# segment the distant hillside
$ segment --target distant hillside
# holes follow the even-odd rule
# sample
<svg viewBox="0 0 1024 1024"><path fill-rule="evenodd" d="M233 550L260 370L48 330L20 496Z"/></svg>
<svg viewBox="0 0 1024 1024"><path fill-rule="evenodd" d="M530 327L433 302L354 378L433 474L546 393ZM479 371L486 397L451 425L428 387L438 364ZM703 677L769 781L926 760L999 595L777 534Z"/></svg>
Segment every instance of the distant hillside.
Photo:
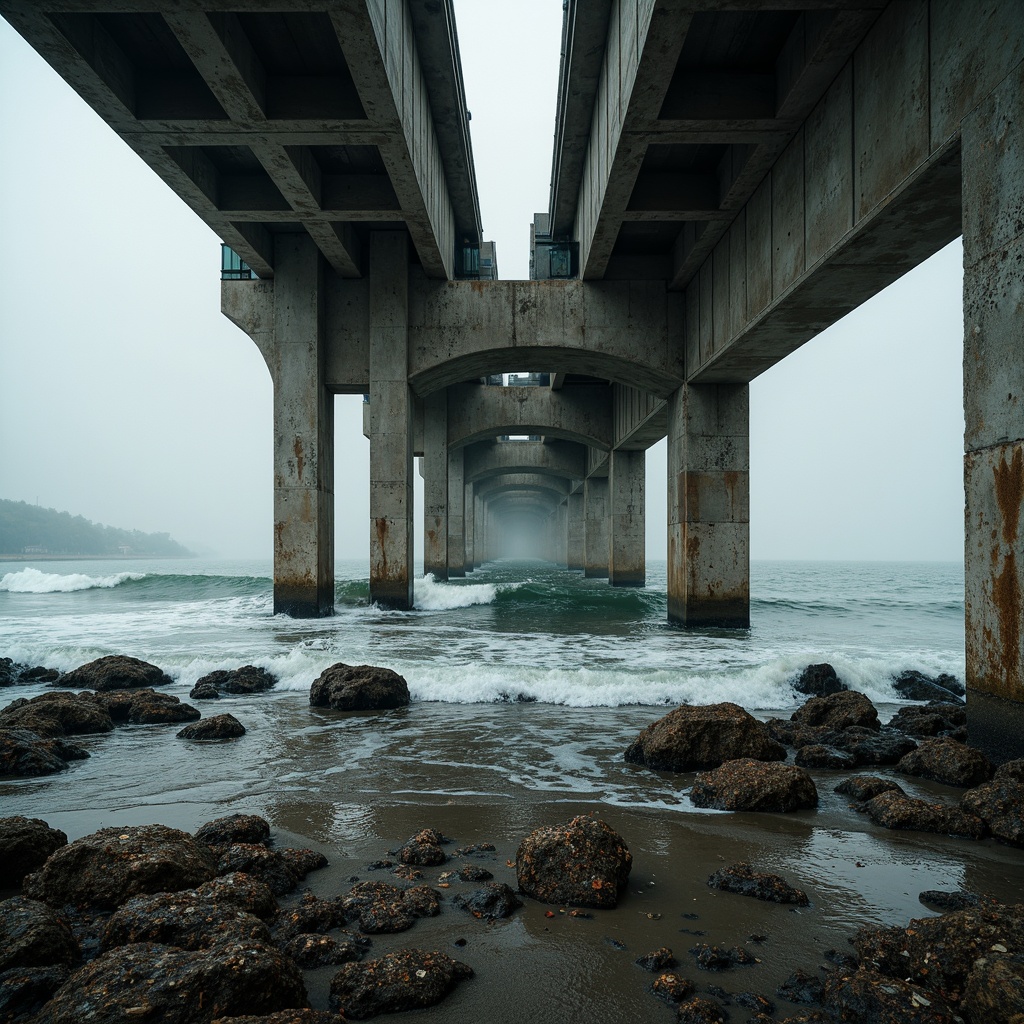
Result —
<svg viewBox="0 0 1024 1024"><path fill-rule="evenodd" d="M192 553L175 541L166 533L148 534L137 531L120 529L93 523L80 516L19 502L0 499L0 554L91 556L142 555L164 557L187 556Z"/></svg>

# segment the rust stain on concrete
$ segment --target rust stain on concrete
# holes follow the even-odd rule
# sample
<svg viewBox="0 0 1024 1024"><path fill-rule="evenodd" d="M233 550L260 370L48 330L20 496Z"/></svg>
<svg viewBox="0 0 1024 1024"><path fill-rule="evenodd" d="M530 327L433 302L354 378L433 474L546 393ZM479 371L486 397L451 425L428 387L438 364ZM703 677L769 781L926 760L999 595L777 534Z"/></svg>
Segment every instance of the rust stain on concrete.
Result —
<svg viewBox="0 0 1024 1024"><path fill-rule="evenodd" d="M1009 463L1003 457L994 468L994 478L995 494L1002 521L1002 538L1008 544L1015 544L1017 540L1021 507L1024 502L1024 449L1017 447Z"/></svg>
<svg viewBox="0 0 1024 1024"><path fill-rule="evenodd" d="M296 436L293 447L296 463L297 479L301 484L304 468L304 455L301 437Z"/></svg>

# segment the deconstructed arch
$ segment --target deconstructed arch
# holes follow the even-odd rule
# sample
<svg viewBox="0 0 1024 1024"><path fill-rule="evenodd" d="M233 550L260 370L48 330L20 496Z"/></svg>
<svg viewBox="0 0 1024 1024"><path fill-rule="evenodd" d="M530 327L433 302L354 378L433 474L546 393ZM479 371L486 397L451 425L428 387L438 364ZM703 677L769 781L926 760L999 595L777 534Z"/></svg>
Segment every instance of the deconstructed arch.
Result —
<svg viewBox="0 0 1024 1024"><path fill-rule="evenodd" d="M409 384L421 396L457 383L508 369L581 373L637 387L666 399L684 383L683 306L681 294L668 292L663 281L512 281L480 282L434 281L413 273L410 280L409 325Z"/></svg>
<svg viewBox="0 0 1024 1024"><path fill-rule="evenodd" d="M450 449L508 434L541 435L573 441L609 451L613 442L612 388L601 384L575 386L558 391L537 387L491 387L474 384L461 384L448 389L447 441Z"/></svg>

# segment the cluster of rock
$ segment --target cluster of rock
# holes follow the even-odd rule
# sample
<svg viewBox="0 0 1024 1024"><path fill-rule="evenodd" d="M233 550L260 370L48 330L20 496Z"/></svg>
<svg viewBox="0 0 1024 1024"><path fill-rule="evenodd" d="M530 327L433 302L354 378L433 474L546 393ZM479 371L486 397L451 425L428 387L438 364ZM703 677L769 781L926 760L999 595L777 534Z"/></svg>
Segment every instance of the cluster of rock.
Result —
<svg viewBox="0 0 1024 1024"><path fill-rule="evenodd" d="M189 698L195 700L209 700L218 699L224 695L249 695L266 691L276 686L277 678L264 668L251 665L247 665L231 670L217 670L201 677L193 687L189 694Z"/></svg>
<svg viewBox="0 0 1024 1024"><path fill-rule="evenodd" d="M60 678L61 674L59 670L42 666L33 666L17 662L8 657L0 657L0 687L6 687L18 685L30 685L42 683L56 683Z"/></svg>
<svg viewBox="0 0 1024 1024"><path fill-rule="evenodd" d="M1010 762L997 770L982 753L956 738L965 728L964 706L951 701L903 707L885 727L869 697L840 683L830 665L810 666L805 687L819 690L786 720L774 718L762 723L734 704L679 707L644 729L625 752L625 760L651 768L681 772L697 771L689 796L696 806L735 811L789 811L814 808L818 803L817 787L807 770L848 770L873 766L889 766L898 773L968 790L958 804L931 802L910 796L895 781L868 775L851 776L836 788L852 798L852 806L883 828L916 830L976 839L991 835L1005 843L1024 846L1024 761ZM928 694L939 684L913 672L899 678ZM788 749L793 751L793 764L786 763ZM943 690L947 697L957 697L950 688ZM938 677L953 686L952 677Z"/></svg>
<svg viewBox="0 0 1024 1024"><path fill-rule="evenodd" d="M367 665L353 666L338 662L323 671L312 684L310 692L310 706L345 711L385 710L409 706L410 696L406 679L388 668Z"/></svg>
<svg viewBox="0 0 1024 1024"><path fill-rule="evenodd" d="M245 727L229 713L203 719L199 710L173 695L153 689L173 683L170 677L154 664L126 656L102 657L65 674L55 673L50 681L63 687L28 699L19 697L0 710L0 776L40 776L67 770L71 761L90 757L89 752L68 738L108 733L120 726L151 725L186 725L177 734L180 738L204 740L232 738L245 734ZM276 679L264 670L245 665L242 669L214 673L210 676L225 693L253 693L273 686ZM17 672L19 681L25 682L25 673L9 659L0 659L0 681ZM43 677L37 673L30 681L39 682Z"/></svg>

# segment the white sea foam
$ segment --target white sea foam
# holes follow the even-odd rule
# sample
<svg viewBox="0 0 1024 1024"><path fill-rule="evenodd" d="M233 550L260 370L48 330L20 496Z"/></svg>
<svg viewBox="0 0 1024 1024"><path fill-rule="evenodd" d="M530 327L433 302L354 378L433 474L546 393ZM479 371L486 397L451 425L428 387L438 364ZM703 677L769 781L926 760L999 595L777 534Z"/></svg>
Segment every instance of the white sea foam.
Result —
<svg viewBox="0 0 1024 1024"><path fill-rule="evenodd" d="M414 581L414 607L420 610L436 611L491 604L497 596L497 586L489 584L450 584L436 581L431 573Z"/></svg>
<svg viewBox="0 0 1024 1024"><path fill-rule="evenodd" d="M144 573L123 572L105 576L96 577L78 573L68 574L47 573L33 568L27 568L16 572L6 573L0 581L0 590L12 593L65 593L96 589L110 589L130 580L138 580L144 578Z"/></svg>

